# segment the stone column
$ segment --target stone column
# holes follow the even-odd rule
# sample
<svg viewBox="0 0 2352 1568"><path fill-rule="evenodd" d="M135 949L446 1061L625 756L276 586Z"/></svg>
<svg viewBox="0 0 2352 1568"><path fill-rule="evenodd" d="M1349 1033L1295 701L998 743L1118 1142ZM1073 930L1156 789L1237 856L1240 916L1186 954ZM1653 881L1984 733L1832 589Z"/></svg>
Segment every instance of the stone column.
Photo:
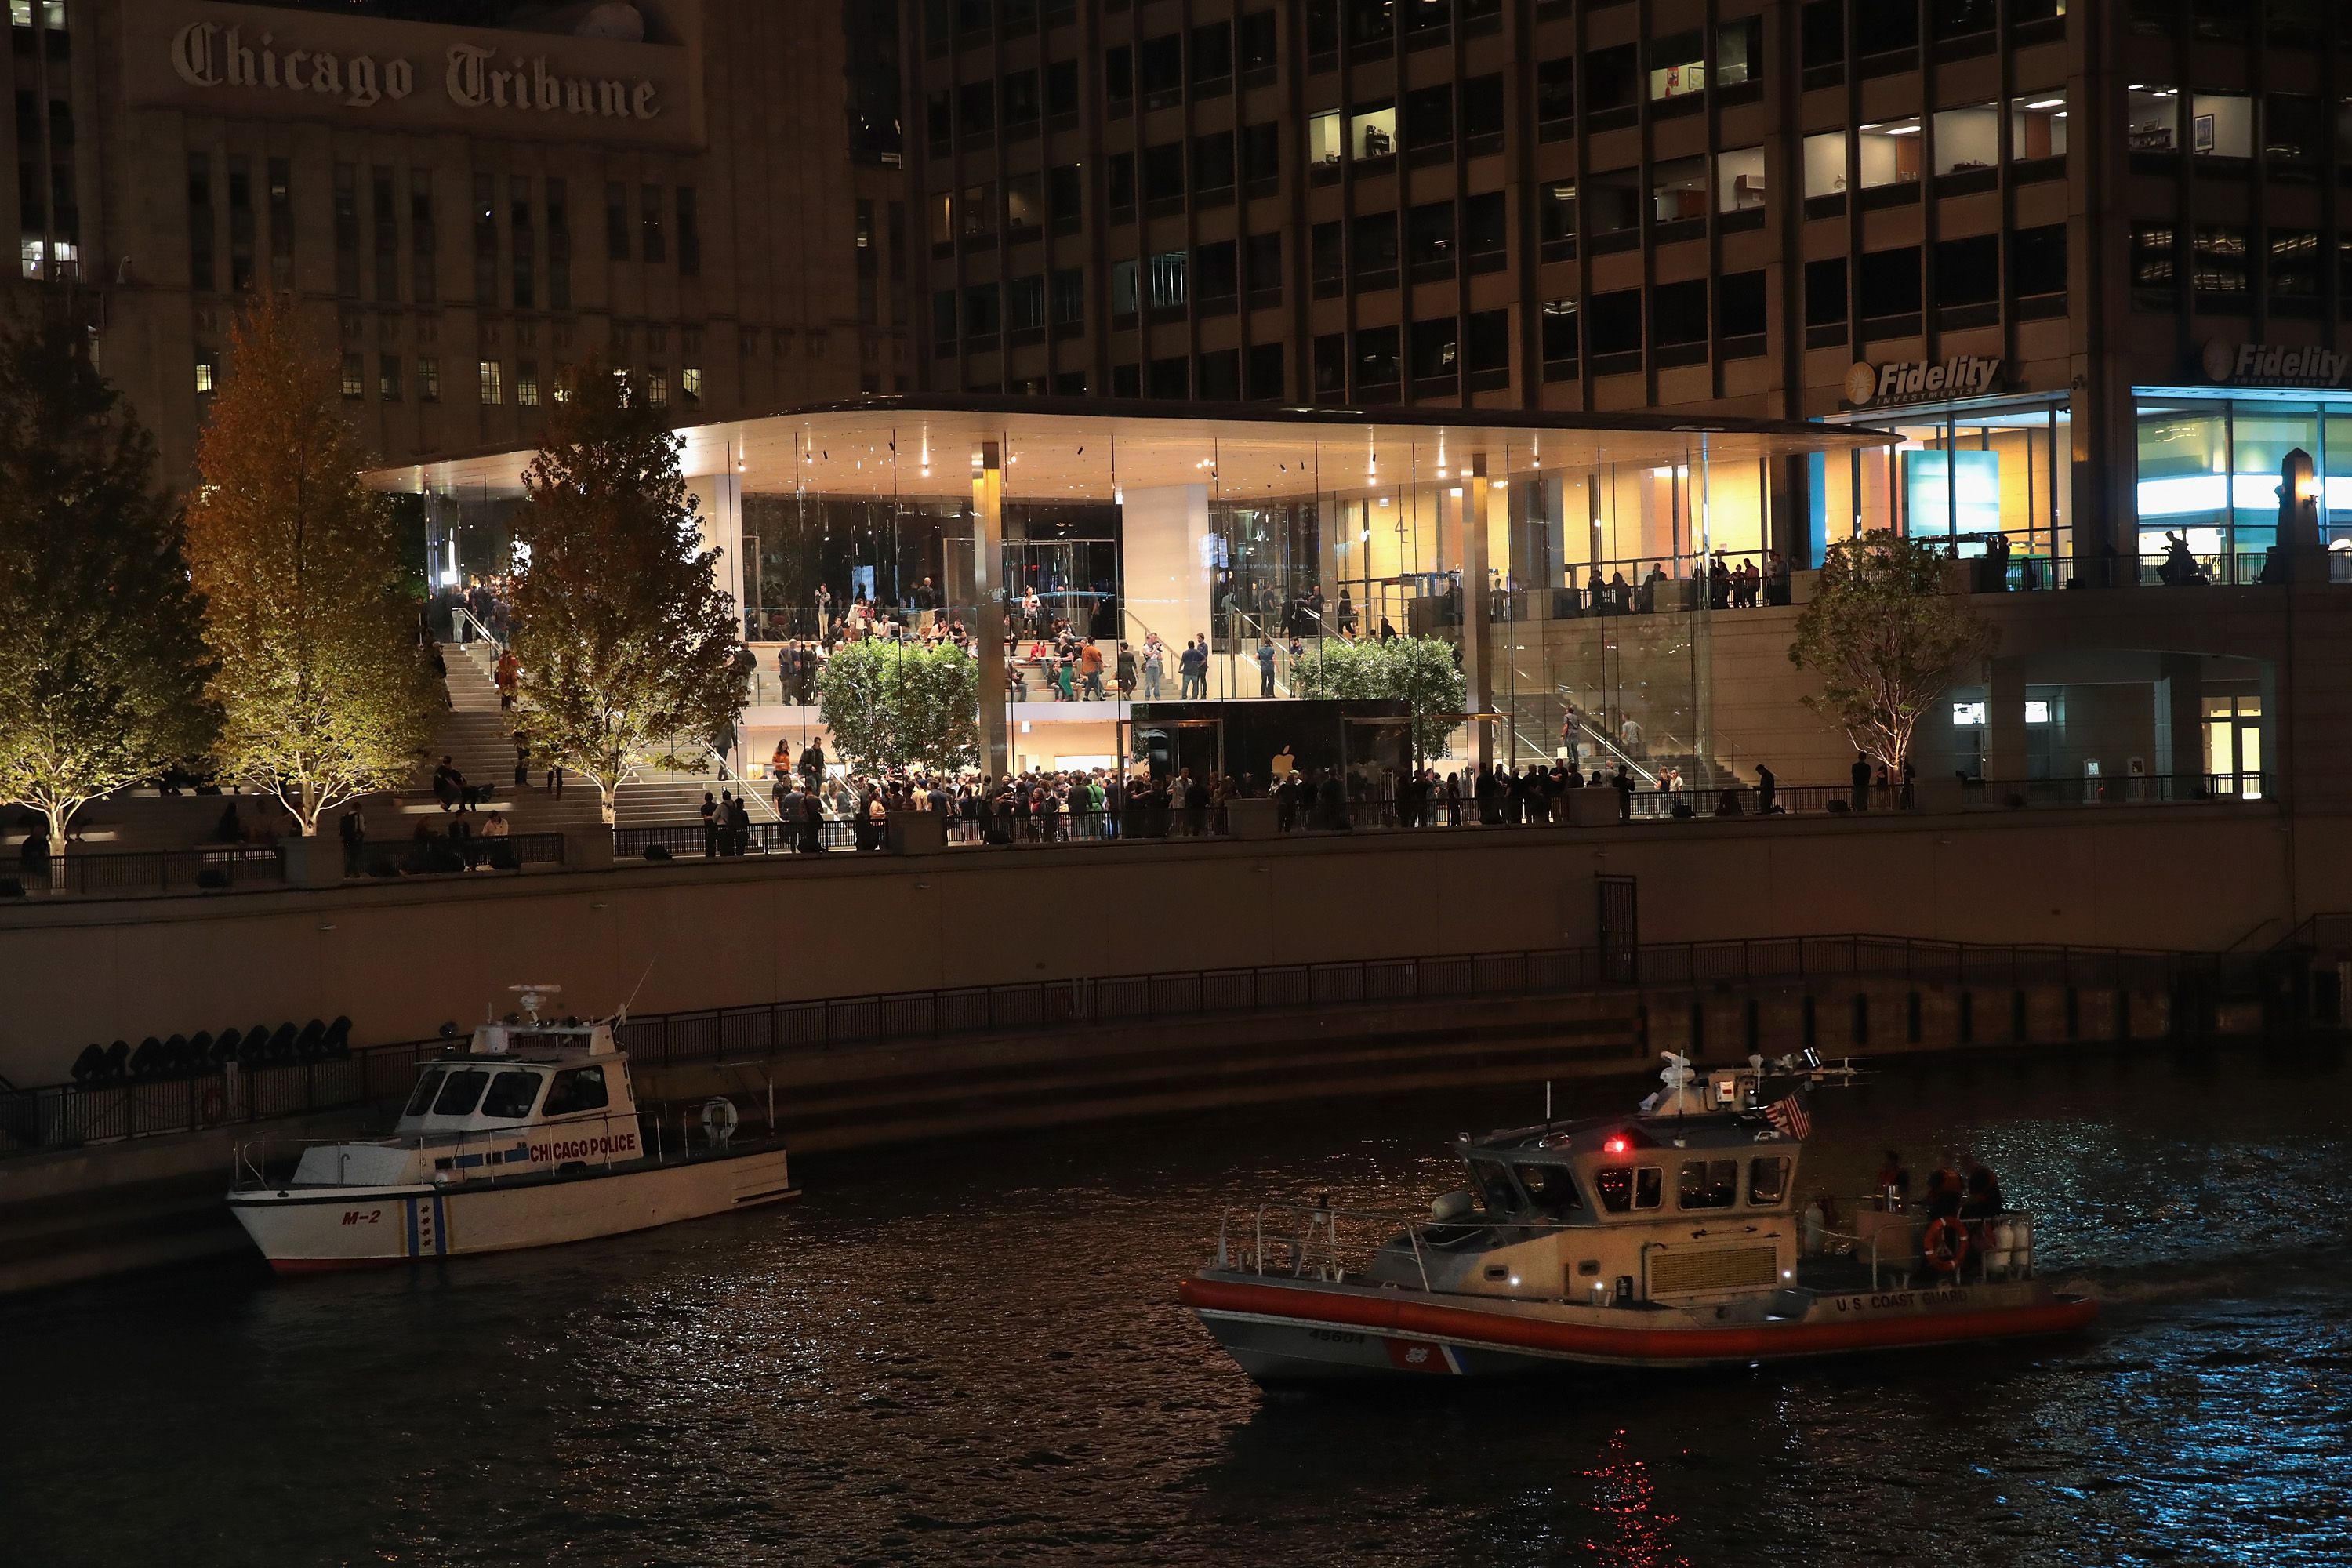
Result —
<svg viewBox="0 0 2352 1568"><path fill-rule="evenodd" d="M2023 781L2026 772L2025 687L2025 665L2022 658L1995 658L1990 661L1986 772L1988 782L2003 787Z"/></svg>
<svg viewBox="0 0 2352 1568"><path fill-rule="evenodd" d="M2161 656L2156 719L2161 747L2154 767L2159 777L2168 781L2173 799L2192 799L2203 782L2202 659L2199 655L2169 653Z"/></svg>
<svg viewBox="0 0 2352 1568"><path fill-rule="evenodd" d="M1492 709L1490 553L1490 458L1483 453L1469 457L1460 507L1461 529L1460 567L1463 579L1463 624L1459 630L1469 709L1480 714ZM1487 769L1493 765L1495 748L1492 724L1475 721L1470 737L1479 768Z"/></svg>
<svg viewBox="0 0 2352 1568"><path fill-rule="evenodd" d="M991 776L1003 777L1010 773L1004 637L1005 616L1003 542L1003 479L1001 446L988 441L977 448L972 478L973 521L973 582L976 618L973 633L979 659L979 719L982 771Z"/></svg>

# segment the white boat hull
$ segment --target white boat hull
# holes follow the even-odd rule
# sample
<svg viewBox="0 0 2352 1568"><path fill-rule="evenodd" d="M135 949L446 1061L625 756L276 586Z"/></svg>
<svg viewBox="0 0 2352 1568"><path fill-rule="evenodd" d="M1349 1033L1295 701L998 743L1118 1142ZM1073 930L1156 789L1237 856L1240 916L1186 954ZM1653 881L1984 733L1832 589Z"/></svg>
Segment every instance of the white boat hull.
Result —
<svg viewBox="0 0 2352 1568"><path fill-rule="evenodd" d="M661 1164L653 1163L512 1180L378 1187L297 1187L241 1190L229 1194L230 1208L277 1271L293 1273L390 1265L404 1261L557 1245L636 1231L797 1196L790 1184L786 1152L777 1148Z"/></svg>

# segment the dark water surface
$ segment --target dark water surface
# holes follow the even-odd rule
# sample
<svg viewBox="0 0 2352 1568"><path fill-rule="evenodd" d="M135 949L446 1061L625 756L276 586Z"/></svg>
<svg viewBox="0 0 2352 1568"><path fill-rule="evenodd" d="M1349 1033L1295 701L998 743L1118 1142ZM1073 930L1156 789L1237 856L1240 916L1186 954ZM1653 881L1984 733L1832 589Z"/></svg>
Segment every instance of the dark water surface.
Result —
<svg viewBox="0 0 2352 1568"><path fill-rule="evenodd" d="M1868 1085L1821 1093L1805 1188L1859 1192L1889 1142L1924 1171L1948 1142L1972 1144L2000 1172L2012 1203L2040 1211L2043 1270L2105 1300L2100 1329L2074 1343L1658 1380L1385 1386L1372 1394L1262 1396L1171 1301L1173 1280L1209 1250L1221 1206L1272 1195L1407 1205L1454 1184L1438 1145L1452 1132L1534 1119L1539 1089L1301 1107L803 1164L798 1205L556 1251L280 1285L243 1268L159 1278L0 1308L0 1564L970 1563L2046 1564L2352 1563L2352 1069L2282 1052L1894 1065ZM1566 1089L1561 1115L1628 1106L1639 1085Z"/></svg>

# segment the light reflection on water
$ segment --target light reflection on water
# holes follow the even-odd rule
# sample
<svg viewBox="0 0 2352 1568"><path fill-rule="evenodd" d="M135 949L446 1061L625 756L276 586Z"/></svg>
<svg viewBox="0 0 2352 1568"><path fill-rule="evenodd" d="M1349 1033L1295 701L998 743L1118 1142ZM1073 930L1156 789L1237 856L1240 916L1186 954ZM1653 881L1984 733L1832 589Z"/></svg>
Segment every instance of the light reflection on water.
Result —
<svg viewBox="0 0 2352 1568"><path fill-rule="evenodd" d="M1705 1376L1263 1397L1169 1300L1172 1279L1206 1253L1220 1206L1269 1195L1407 1206L1453 1184L1437 1145L1457 1130L1526 1119L1539 1090L1292 1109L808 1164L801 1205L600 1245L281 1287L229 1268L0 1308L8 1365L0 1492L21 1563L1212 1563L1758 1564L2342 1563L2352 1560L2352 1129L2337 1105L2352 1073L2279 1055L2238 1056L1901 1066L1854 1089L1822 1093L1805 1186L1861 1191L1889 1142L1924 1173L1946 1146L1972 1147L1998 1168L2013 1203L2041 1211L2044 1266L2110 1303L2099 1331L2076 1342ZM1621 1085L1576 1087L1562 1114L1631 1103Z"/></svg>

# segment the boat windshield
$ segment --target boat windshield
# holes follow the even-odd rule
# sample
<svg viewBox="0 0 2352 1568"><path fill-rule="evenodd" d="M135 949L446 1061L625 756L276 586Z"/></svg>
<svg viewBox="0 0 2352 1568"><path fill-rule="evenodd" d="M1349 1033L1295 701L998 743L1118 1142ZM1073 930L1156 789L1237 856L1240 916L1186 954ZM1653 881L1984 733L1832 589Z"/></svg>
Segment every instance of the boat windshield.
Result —
<svg viewBox="0 0 2352 1568"><path fill-rule="evenodd" d="M1566 1165L1543 1163L1521 1163L1515 1167L1515 1174L1536 1209L1546 1214L1559 1215L1579 1212L1581 1207L1580 1196L1572 1173Z"/></svg>
<svg viewBox="0 0 2352 1568"><path fill-rule="evenodd" d="M1468 1163L1471 1174L1489 1213L1499 1215L1517 1213L1527 1206L1506 1165L1496 1162L1473 1160Z"/></svg>
<svg viewBox="0 0 2352 1568"><path fill-rule="evenodd" d="M516 1121L529 1115L538 1096L541 1075L526 1070L504 1070L493 1079L482 1103L482 1114L490 1117Z"/></svg>
<svg viewBox="0 0 2352 1568"><path fill-rule="evenodd" d="M1602 1206L1611 1213L1624 1213L1630 1208L1655 1209L1662 1204L1662 1167L1643 1166L1639 1168L1606 1167L1595 1172L1596 1189Z"/></svg>
<svg viewBox="0 0 2352 1568"><path fill-rule="evenodd" d="M432 1113L436 1116L460 1117L473 1114L491 1075L485 1069L467 1068L449 1072L434 1104Z"/></svg>
<svg viewBox="0 0 2352 1568"><path fill-rule="evenodd" d="M432 1103L446 1069L433 1067L421 1075L403 1114L412 1117L425 1115Z"/></svg>

